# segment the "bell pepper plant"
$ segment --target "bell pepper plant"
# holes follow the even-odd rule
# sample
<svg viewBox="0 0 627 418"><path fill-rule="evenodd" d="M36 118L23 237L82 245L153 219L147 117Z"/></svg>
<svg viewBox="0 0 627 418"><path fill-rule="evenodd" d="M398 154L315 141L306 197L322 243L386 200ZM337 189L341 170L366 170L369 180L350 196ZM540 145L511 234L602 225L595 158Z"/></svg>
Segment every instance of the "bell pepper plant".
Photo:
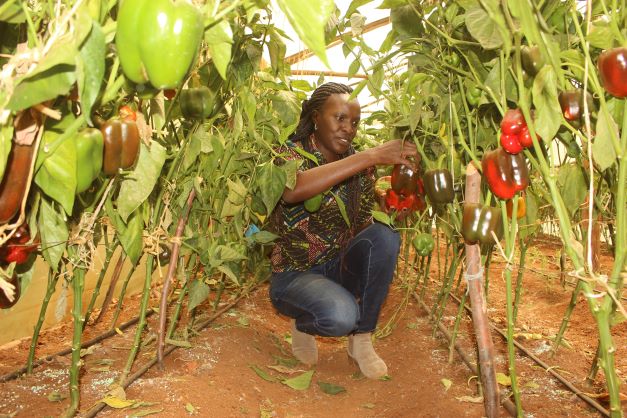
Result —
<svg viewBox="0 0 627 418"><path fill-rule="evenodd" d="M180 91L179 100L182 115L188 119L204 119L210 116L213 110L215 99L214 93L208 88L204 86L196 88L189 88Z"/></svg>
<svg viewBox="0 0 627 418"><path fill-rule="evenodd" d="M121 66L127 78L140 85L149 83L157 89L177 88L195 62L204 31L202 14L191 2L183 0L123 0L118 11L116 36L115 41Z"/></svg>
<svg viewBox="0 0 627 418"><path fill-rule="evenodd" d="M511 154L507 152L502 148L485 153L482 160L482 169L484 178L493 194L499 198L505 200L510 199L518 192L526 189L529 181L529 175L526 160L522 154Z"/></svg>
<svg viewBox="0 0 627 418"><path fill-rule="evenodd" d="M489 245L495 243L492 233L496 235L497 240L501 239L503 235L503 230L502 217L500 209L495 207L486 206L476 203L467 203L463 205L462 228L462 235L465 241L470 244L479 243L483 245Z"/></svg>
<svg viewBox="0 0 627 418"><path fill-rule="evenodd" d="M105 174L110 176L117 174L120 169L127 169L132 168L136 161L139 153L140 145L140 137L138 128L136 122L129 120L110 119L101 126L104 143L103 154L103 170Z"/></svg>
<svg viewBox="0 0 627 418"><path fill-rule="evenodd" d="M423 257L427 256L431 254L434 248L435 244L434 240L431 234L425 233L421 233L416 235L412 241L412 244L417 254Z"/></svg>
<svg viewBox="0 0 627 418"><path fill-rule="evenodd" d="M430 200L434 204L444 204L453 202L455 195L452 176L449 170L444 168L427 170L422 177L425 191Z"/></svg>
<svg viewBox="0 0 627 418"><path fill-rule="evenodd" d="M601 82L605 90L612 95L619 98L627 97L627 47L623 46L606 50L600 54L597 63L599 71Z"/></svg>
<svg viewBox="0 0 627 418"><path fill-rule="evenodd" d="M78 133L75 139L75 143L77 159L77 184L76 193L81 193L88 189L92 183L98 176L102 170L103 160L103 154L104 142L102 132L95 128L88 128Z"/></svg>

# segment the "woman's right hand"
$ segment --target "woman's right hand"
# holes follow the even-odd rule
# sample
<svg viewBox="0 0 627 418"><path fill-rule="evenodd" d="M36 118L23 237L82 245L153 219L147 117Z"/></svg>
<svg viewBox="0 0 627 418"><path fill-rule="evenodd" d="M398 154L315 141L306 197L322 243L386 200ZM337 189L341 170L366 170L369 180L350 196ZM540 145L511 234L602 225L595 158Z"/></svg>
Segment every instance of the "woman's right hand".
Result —
<svg viewBox="0 0 627 418"><path fill-rule="evenodd" d="M415 165L420 159L417 149L414 143L410 141L404 141L399 139L395 139L364 151L371 154L375 165L392 165L396 164ZM412 157L415 161L411 161Z"/></svg>

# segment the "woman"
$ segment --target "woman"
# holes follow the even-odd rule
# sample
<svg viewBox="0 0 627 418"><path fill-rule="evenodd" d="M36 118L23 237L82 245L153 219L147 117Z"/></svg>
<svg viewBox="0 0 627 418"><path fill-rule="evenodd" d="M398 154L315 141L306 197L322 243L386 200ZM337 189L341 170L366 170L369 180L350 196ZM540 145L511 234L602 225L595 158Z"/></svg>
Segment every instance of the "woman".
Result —
<svg viewBox="0 0 627 418"><path fill-rule="evenodd" d="M292 318L292 351L297 360L309 365L316 364L318 357L315 336L348 336L348 354L359 366L363 374L371 379L387 375L387 366L373 349L372 338L381 308L393 277L400 245L399 234L383 224L373 222L371 212L374 202L374 171L376 165L411 164L407 157L415 157L417 152L414 144L393 140L357 154L352 146L359 125L361 112L358 100L350 99L351 87L336 83L326 83L317 88L308 100L304 101L298 127L283 151L284 160L302 160L294 188L285 188L282 198L273 214L273 226L279 236L271 256L273 271L270 289L271 302L279 312ZM319 208L303 204L307 200L314 201L321 193L322 201ZM316 162L302 155L315 155Z"/></svg>

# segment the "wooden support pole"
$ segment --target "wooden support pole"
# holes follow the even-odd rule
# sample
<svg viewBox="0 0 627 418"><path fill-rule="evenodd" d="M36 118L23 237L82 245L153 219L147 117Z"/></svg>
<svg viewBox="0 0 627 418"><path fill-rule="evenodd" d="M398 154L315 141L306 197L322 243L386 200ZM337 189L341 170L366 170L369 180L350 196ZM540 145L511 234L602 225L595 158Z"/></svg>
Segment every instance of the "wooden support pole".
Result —
<svg viewBox="0 0 627 418"><path fill-rule="evenodd" d="M466 276L473 323L478 349L479 366L483 388L485 413L488 418L494 418L499 417L499 392L494 363L494 348L487 315L487 307L483 291L483 270L481 263L480 244L466 245ZM471 163L466 167L465 203L480 203L480 191L481 177L474 165Z"/></svg>

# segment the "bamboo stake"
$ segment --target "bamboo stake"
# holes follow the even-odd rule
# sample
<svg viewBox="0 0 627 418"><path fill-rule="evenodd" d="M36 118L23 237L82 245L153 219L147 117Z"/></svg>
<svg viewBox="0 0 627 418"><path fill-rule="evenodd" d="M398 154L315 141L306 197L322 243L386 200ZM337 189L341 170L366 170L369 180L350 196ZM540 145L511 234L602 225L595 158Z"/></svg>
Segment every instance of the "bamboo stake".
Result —
<svg viewBox="0 0 627 418"><path fill-rule="evenodd" d="M484 405L487 418L495 418L499 416L498 408L499 404L499 390L497 382L494 361L494 348L487 317L487 306L485 302L482 284L483 273L480 263L480 248L478 244L470 245L466 243L466 277L468 285L468 290L472 311L473 324L476 336L478 348L478 354L481 376L481 380L484 390ZM472 163L467 166L466 175L465 198L467 203L478 203L480 199L480 190L481 176Z"/></svg>
<svg viewBox="0 0 627 418"><path fill-rule="evenodd" d="M157 346L157 356L159 367L163 369L163 351L165 343L165 332L167 313L167 298L169 291L171 282L177 267L180 249L182 235L193 203L196 195L196 189L192 188L189 194L182 214L179 220L173 239L170 262L167 274L164 280L160 304L159 317L159 322Z"/></svg>

